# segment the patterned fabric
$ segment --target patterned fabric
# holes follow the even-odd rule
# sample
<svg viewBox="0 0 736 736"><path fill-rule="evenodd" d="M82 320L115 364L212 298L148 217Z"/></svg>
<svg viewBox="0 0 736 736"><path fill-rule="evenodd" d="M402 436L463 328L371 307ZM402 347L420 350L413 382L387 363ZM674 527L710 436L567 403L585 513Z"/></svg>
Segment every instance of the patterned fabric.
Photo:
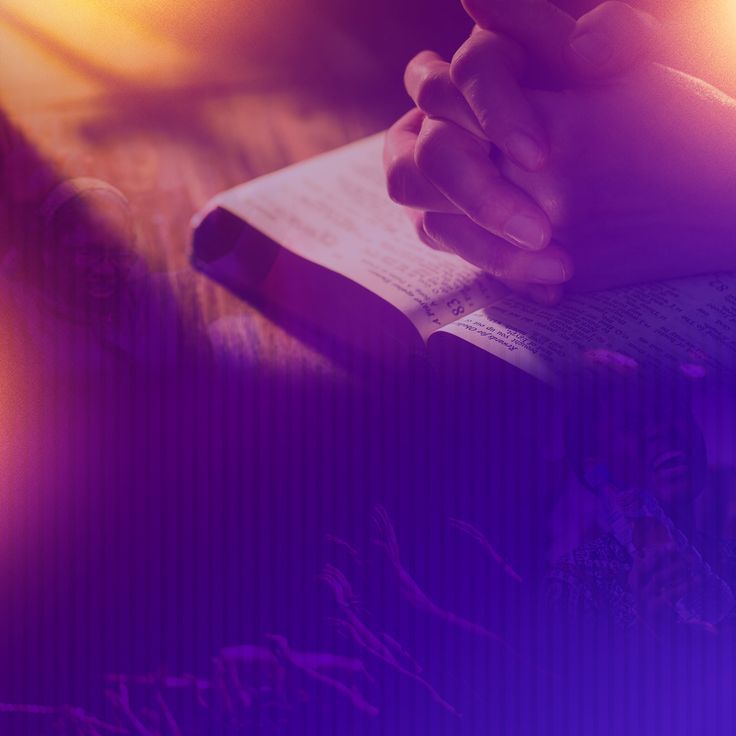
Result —
<svg viewBox="0 0 736 736"><path fill-rule="evenodd" d="M610 534L606 534L579 547L560 561L552 570L547 581L547 598L556 612L576 618L584 619L605 611L618 625L629 626L637 619L634 598L628 588L628 578L632 565L632 560L626 549Z"/></svg>
<svg viewBox="0 0 736 736"><path fill-rule="evenodd" d="M546 599L556 613L575 619L583 619L607 615L615 625L625 627L631 627L637 620L635 599L629 588L628 579L632 566L632 560L628 552L611 534L607 533L579 547L556 564L549 574L546 583ZM713 568L732 588L736 589L736 540L708 538L705 534L697 534L693 542L705 557L716 562ZM732 610L724 623L736 623L736 610Z"/></svg>

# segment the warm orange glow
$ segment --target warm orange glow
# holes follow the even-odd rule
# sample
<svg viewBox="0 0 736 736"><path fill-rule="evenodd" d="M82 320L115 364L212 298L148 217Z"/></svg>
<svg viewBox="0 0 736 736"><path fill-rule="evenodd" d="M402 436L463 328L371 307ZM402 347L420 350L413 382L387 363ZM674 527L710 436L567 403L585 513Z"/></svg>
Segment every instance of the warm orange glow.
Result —
<svg viewBox="0 0 736 736"><path fill-rule="evenodd" d="M46 56L82 75L152 82L165 82L179 76L191 61L191 53L173 38L166 35L165 29L145 24L125 10L124 4L89 0L0 0L0 23L42 49ZM8 63L15 65L17 73L24 74L23 60L7 56ZM128 0L142 7L149 4L141 1ZM158 5L174 5L170 2L159 2Z"/></svg>
<svg viewBox="0 0 736 736"><path fill-rule="evenodd" d="M261 75L259 60L250 65L247 60L268 57L273 39L288 47L289 29L300 29L308 12L308 0L70 0L0 0L0 47L3 61L0 65L0 103L5 109L46 107L50 104L82 99L132 86L137 90L179 87L204 80L243 79ZM283 18L288 16L290 22L284 27Z"/></svg>
<svg viewBox="0 0 736 736"><path fill-rule="evenodd" d="M703 0L699 2L671 2L666 5L666 22L669 49L666 58L667 63L710 82L732 96L736 95L736 0Z"/></svg>
<svg viewBox="0 0 736 736"><path fill-rule="evenodd" d="M20 449L24 439L23 422L24 415L22 395L23 391L20 376L24 370L21 363L19 347L10 336L17 331L18 321L3 309L0 313L0 509L2 509L7 499L3 498L3 490L7 490L9 482L22 459Z"/></svg>

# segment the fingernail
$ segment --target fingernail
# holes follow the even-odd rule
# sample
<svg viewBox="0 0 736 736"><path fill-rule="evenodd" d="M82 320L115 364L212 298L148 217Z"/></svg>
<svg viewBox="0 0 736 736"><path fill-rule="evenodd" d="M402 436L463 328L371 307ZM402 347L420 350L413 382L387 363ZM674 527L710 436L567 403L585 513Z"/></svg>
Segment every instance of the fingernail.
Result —
<svg viewBox="0 0 736 736"><path fill-rule="evenodd" d="M509 218L505 225L504 234L507 238L522 247L531 250L540 250L545 246L547 238L547 234L543 225L537 218L522 214L515 214Z"/></svg>
<svg viewBox="0 0 736 736"><path fill-rule="evenodd" d="M604 66L609 60L613 54L613 48L607 36L599 33L585 33L570 40L569 46L572 51L585 63L593 66L600 67Z"/></svg>
<svg viewBox="0 0 736 736"><path fill-rule="evenodd" d="M542 149L538 143L532 138L524 133L517 131L509 136L506 142L506 149L507 153L514 161L525 169L535 171L542 167L544 160L544 154Z"/></svg>
<svg viewBox="0 0 736 736"><path fill-rule="evenodd" d="M557 284L567 281L567 275L565 267L559 260L542 256L538 256L530 261L528 268L528 274L531 279L541 283Z"/></svg>

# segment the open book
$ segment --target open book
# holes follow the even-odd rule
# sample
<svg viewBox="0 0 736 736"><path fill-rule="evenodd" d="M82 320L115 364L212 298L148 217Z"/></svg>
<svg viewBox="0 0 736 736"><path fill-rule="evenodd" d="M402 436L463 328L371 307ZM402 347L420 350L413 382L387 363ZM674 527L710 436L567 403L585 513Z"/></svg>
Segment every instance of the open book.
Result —
<svg viewBox="0 0 736 736"><path fill-rule="evenodd" d="M546 382L555 383L580 362L585 352L600 350L624 355L643 365L677 369L703 374L730 371L736 366L736 275L705 276L580 295L567 295L559 306L543 307L510 293L497 281L452 254L432 251L419 241L404 213L386 195L381 159L382 135L377 135L237 187L216 197L195 221L193 264L237 293L261 292L327 323L336 317L355 336L366 330L382 330L414 347L460 339Z"/></svg>

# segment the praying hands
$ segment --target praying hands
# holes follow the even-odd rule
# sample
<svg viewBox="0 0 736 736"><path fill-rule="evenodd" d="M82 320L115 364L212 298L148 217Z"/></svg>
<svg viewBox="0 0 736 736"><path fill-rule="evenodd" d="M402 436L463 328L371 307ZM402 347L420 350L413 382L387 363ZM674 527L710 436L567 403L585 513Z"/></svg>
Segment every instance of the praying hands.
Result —
<svg viewBox="0 0 736 736"><path fill-rule="evenodd" d="M532 298L548 303L559 299L564 284L581 291L736 268L736 102L705 82L653 61L659 32L654 19L624 3L607 1L576 22L550 3L527 0L464 0L477 26L449 63L430 51L421 53L406 67L405 84L417 107L392 126L386 138L385 159L389 191L394 200L407 207L421 239L431 247L454 252Z"/></svg>

